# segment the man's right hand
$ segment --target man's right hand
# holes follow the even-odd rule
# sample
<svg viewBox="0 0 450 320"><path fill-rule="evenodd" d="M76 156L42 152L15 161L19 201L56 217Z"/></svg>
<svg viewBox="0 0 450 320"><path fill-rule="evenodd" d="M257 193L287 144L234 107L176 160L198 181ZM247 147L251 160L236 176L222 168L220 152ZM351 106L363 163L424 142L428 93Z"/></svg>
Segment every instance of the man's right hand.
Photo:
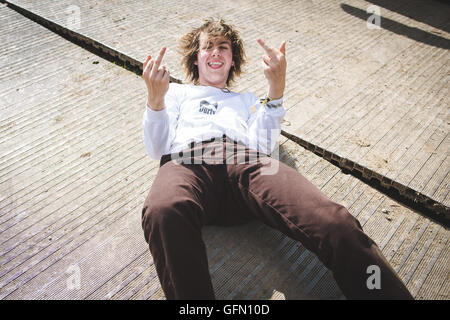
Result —
<svg viewBox="0 0 450 320"><path fill-rule="evenodd" d="M156 60L153 60L149 55L143 65L143 71L142 75L145 81L148 91L148 99L147 103L150 108L157 111L161 110L165 107L164 103L164 99L167 92L169 88L169 81L170 77L169 70L164 66L160 66L161 62L166 50L166 47L162 47Z"/></svg>

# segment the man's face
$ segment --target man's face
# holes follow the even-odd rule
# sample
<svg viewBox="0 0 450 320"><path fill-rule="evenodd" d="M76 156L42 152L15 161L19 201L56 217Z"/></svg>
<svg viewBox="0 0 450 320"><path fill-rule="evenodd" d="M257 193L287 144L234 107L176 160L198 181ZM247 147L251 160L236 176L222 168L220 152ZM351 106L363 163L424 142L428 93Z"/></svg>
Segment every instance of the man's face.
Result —
<svg viewBox="0 0 450 320"><path fill-rule="evenodd" d="M231 41L223 36L209 39L207 33L201 33L200 38L200 47L197 56L197 61L194 63L198 66L199 78L199 85L212 86L220 88L225 88L231 66L235 64L232 59L232 48Z"/></svg>

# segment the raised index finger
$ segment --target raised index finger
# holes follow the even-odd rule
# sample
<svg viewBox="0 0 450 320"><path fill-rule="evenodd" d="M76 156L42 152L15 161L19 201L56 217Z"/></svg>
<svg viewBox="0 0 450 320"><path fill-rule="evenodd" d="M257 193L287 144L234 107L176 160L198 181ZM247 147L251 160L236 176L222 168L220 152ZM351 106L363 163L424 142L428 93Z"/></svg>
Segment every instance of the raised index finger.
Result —
<svg viewBox="0 0 450 320"><path fill-rule="evenodd" d="M268 54L271 56L273 56L273 49L272 49L266 45L264 41L260 38L258 39L257 40L257 41L260 45L267 53Z"/></svg>
<svg viewBox="0 0 450 320"><path fill-rule="evenodd" d="M155 65L156 69L157 71L158 69L158 68L161 62L166 51L166 47L164 45L161 49L157 58L155 61L154 67Z"/></svg>

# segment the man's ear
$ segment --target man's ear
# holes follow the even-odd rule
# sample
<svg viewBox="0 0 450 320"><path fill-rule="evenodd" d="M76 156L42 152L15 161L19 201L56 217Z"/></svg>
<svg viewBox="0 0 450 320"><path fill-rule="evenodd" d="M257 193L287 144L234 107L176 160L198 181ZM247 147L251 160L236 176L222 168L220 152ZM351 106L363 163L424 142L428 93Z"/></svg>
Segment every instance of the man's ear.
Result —
<svg viewBox="0 0 450 320"><path fill-rule="evenodd" d="M195 62L194 60L194 65L198 65L198 60L196 60Z"/></svg>

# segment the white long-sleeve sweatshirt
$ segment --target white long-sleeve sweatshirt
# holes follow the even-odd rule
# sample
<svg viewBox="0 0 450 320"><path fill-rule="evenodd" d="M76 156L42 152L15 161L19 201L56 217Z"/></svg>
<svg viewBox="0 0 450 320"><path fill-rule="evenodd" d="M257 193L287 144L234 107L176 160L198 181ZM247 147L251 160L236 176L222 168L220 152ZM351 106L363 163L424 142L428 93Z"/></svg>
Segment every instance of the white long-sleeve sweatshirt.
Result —
<svg viewBox="0 0 450 320"><path fill-rule="evenodd" d="M187 148L191 142L198 142L226 135L233 140L242 142L247 146L267 154L273 151L281 130L281 122L286 111L282 105L276 108L270 107L266 104L261 104L259 99L252 93L241 94L233 92L225 92L221 89L209 86L201 86L186 84L171 83L165 97L165 108L157 111L151 109L146 105L143 117L143 138L147 154L153 159L159 160L163 154L175 153ZM270 101L270 105L281 105L282 99Z"/></svg>

